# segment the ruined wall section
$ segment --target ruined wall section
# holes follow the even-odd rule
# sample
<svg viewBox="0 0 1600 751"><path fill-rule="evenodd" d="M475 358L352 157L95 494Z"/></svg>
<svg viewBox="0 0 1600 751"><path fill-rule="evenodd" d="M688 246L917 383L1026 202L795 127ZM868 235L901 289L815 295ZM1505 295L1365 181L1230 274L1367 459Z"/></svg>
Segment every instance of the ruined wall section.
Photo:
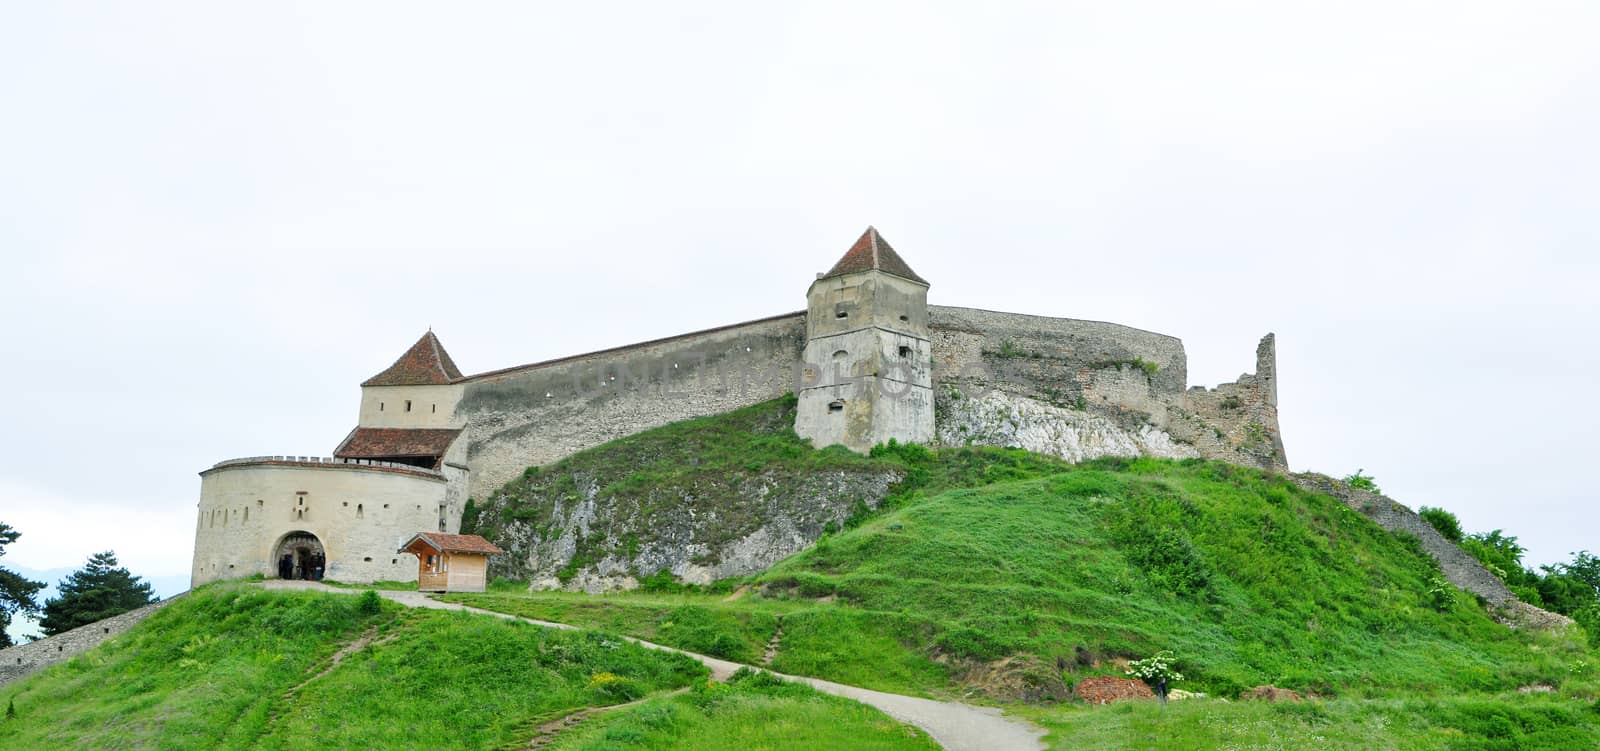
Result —
<svg viewBox="0 0 1600 751"><path fill-rule="evenodd" d="M800 312L470 377L458 410L468 429L472 498L483 500L530 466L545 465L580 450L683 419L721 413L782 396L793 390L806 338L804 313Z"/></svg>
<svg viewBox="0 0 1600 751"><path fill-rule="evenodd" d="M16 680L54 664L67 661L129 630L143 620L184 594L180 595L52 636L0 650L0 685Z"/></svg>
<svg viewBox="0 0 1600 751"><path fill-rule="evenodd" d="M1256 372L1243 374L1236 382L1220 384L1214 390L1196 386L1188 390L1181 401L1171 409L1170 429L1174 436L1199 446L1208 446L1212 449L1205 455L1227 461L1273 469L1287 469L1287 461L1278 421L1275 339L1274 334L1267 334L1259 343L1256 354Z"/></svg>
<svg viewBox="0 0 1600 751"><path fill-rule="evenodd" d="M1077 461L1102 456L1202 457L1267 468L1287 468L1277 420L1275 354L1271 334L1258 347L1256 372L1213 390L1199 388L1186 391L1186 353L1178 338L1109 323L935 306L930 308L935 360L935 397L940 444L1012 445Z"/></svg>

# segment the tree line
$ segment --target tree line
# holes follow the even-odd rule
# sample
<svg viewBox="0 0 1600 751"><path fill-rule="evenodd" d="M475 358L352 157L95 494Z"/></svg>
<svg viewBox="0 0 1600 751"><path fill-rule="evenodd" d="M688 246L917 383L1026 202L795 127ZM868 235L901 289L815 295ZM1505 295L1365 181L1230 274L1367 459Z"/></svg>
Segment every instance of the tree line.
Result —
<svg viewBox="0 0 1600 751"><path fill-rule="evenodd" d="M15 615L38 616L41 631L48 636L57 634L132 610L157 601L150 584L119 565L114 552L108 551L92 555L84 567L72 573L58 584L56 595L40 605L36 596L47 584L30 580L0 565L0 649L13 645L7 630ZM0 521L0 557L4 556L5 548L20 538L21 532Z"/></svg>

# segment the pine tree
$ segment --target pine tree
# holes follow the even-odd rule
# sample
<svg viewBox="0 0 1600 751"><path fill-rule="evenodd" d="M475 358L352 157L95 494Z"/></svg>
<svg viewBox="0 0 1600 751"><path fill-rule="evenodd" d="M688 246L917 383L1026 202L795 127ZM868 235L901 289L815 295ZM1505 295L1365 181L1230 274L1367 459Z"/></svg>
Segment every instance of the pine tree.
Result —
<svg viewBox="0 0 1600 751"><path fill-rule="evenodd" d="M150 585L119 566L114 552L109 551L91 556L86 566L62 580L58 588L58 596L45 602L40 627L45 634L53 635L126 612L156 601Z"/></svg>
<svg viewBox="0 0 1600 751"><path fill-rule="evenodd" d="M45 586L43 582L34 582L0 566L0 648L11 646L12 642L6 631L13 613L37 613L39 609L34 596ZM0 556L3 556L5 547L20 538L20 532L0 521Z"/></svg>

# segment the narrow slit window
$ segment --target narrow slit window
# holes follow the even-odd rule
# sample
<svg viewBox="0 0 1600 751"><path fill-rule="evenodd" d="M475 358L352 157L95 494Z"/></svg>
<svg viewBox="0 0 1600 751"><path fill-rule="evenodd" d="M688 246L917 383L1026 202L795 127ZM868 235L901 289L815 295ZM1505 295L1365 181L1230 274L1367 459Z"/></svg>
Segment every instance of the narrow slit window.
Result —
<svg viewBox="0 0 1600 751"><path fill-rule="evenodd" d="M901 358L909 358L913 352L911 347L901 345L898 349L898 353Z"/></svg>
<svg viewBox="0 0 1600 751"><path fill-rule="evenodd" d="M848 311L841 310L836 313L836 318L841 319L848 319Z"/></svg>
<svg viewBox="0 0 1600 751"><path fill-rule="evenodd" d="M380 402L379 407L380 412L384 411L384 406L385 406L383 402Z"/></svg>
<svg viewBox="0 0 1600 751"><path fill-rule="evenodd" d="M405 403L405 411L410 412L412 408L412 404L411 400L405 400L404 405Z"/></svg>
<svg viewBox="0 0 1600 751"><path fill-rule="evenodd" d="M841 413L844 409L844 400L836 400L828 404L828 409L830 413Z"/></svg>

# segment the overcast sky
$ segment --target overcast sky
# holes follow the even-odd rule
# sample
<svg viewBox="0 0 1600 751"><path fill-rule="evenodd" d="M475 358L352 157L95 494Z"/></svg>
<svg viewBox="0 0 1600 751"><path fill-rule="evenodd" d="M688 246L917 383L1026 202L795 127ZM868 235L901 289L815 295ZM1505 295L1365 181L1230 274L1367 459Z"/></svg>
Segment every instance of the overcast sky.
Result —
<svg viewBox="0 0 1600 751"><path fill-rule="evenodd" d="M1600 547L1594 485L1600 270L1600 4L1592 3L798 3L605 3L0 3L0 7L0 256L6 276L4 368L0 368L0 518L25 534L3 560L40 569L80 565L91 552L114 548L137 574L188 573L200 470L235 455L328 454L356 421L359 382L384 368L431 325L466 372L476 372L800 309L808 282L872 223L931 284L930 302L1123 323L1183 338L1192 384L1216 385L1252 368L1256 339L1278 333L1282 430L1292 468L1343 475L1362 467L1403 503L1451 508L1470 530L1508 529L1544 564Z"/></svg>

